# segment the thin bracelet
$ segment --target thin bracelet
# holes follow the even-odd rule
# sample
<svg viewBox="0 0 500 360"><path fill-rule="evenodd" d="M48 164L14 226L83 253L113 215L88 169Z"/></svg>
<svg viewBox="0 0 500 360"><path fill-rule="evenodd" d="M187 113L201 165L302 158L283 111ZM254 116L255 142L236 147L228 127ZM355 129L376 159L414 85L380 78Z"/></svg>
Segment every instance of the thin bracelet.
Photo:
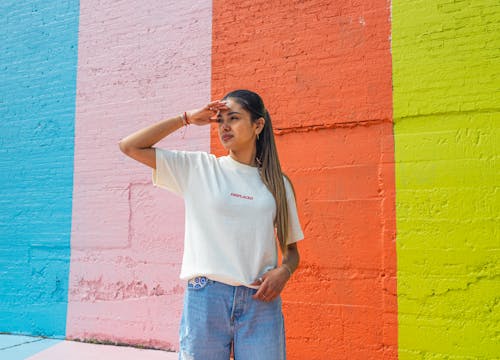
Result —
<svg viewBox="0 0 500 360"><path fill-rule="evenodd" d="M285 267L289 273L290 275L291 276L292 276L292 272L293 273L291 269L287 264L283 263L282 262L281 266Z"/></svg>
<svg viewBox="0 0 500 360"><path fill-rule="evenodd" d="M186 126L190 124L189 119L188 121L187 113L185 112L183 112L182 116L183 120L183 124Z"/></svg>

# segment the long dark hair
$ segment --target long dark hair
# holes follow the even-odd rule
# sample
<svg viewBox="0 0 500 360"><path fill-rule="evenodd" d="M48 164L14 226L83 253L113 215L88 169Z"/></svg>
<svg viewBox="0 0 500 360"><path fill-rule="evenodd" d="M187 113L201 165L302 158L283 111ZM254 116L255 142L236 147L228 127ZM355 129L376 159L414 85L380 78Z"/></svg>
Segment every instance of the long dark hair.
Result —
<svg viewBox="0 0 500 360"><path fill-rule="evenodd" d="M256 93L249 90L240 89L227 93L221 100L231 98L251 114L251 121L255 122L262 116L265 120L264 127L256 141L256 162L259 168L261 177L263 182L272 194L276 203L276 215L274 222L279 244L283 255L285 256L287 251L287 239L289 235L289 228L288 207L284 177L289 181L295 197L295 191L292 183L288 176L282 172L274 137L271 118L265 106L261 97Z"/></svg>

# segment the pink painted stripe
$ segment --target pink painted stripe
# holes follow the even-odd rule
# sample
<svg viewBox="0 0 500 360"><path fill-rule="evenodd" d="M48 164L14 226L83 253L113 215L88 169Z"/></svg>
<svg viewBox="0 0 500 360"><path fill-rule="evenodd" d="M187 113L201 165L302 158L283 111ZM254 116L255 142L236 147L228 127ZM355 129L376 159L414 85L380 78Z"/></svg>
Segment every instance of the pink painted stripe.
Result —
<svg viewBox="0 0 500 360"><path fill-rule="evenodd" d="M168 349L178 350L178 327L182 306L183 285L178 278L182 256L184 225L184 207L182 199L151 185L151 169L124 156L118 149L118 141L130 133L160 120L203 105L210 100L211 52L211 2L200 0L185 2L170 2L156 0L140 3L136 1L104 2L96 0L81 0L80 7L79 49L75 138L74 183L69 299L66 335L68 339L96 339L146 345ZM183 138L181 130L155 146L169 148L210 151L209 127L190 126Z"/></svg>

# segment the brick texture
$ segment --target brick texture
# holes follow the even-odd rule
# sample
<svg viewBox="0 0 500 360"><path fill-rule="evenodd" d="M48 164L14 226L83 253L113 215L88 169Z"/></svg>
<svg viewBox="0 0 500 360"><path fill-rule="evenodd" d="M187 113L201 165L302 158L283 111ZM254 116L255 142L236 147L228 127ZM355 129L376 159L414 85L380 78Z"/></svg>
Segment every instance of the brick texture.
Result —
<svg viewBox="0 0 500 360"><path fill-rule="evenodd" d="M106 2L88 0L80 2L80 20L77 106L75 124L75 160L73 202L72 247L67 326L67 337L73 339L116 342L178 351L178 328L181 314L184 286L179 277L184 235L184 205L182 199L165 190L153 187L151 179L153 170L123 155L118 148L119 140L137 130L210 101L210 51L211 3L203 1L181 3L161 0L142 3L132 1ZM173 149L209 151L209 127L190 127L185 133L181 129L154 146Z"/></svg>
<svg viewBox="0 0 500 360"><path fill-rule="evenodd" d="M500 262L498 223L500 212L498 190L498 141L500 137L499 96L492 95L499 90L498 74L500 57L498 36L500 20L498 2L492 1L392 1L392 18L394 101L397 188L399 351L400 359L497 359L500 352L498 333L500 314L498 305Z"/></svg>
<svg viewBox="0 0 500 360"><path fill-rule="evenodd" d="M73 181L73 152L78 33L78 1L59 2L35 1L30 2L0 1L0 209L0 332L63 337L65 333L70 252L71 216Z"/></svg>
<svg viewBox="0 0 500 360"><path fill-rule="evenodd" d="M393 150L389 5L386 1L351 2L307 1L272 2L264 1L216 1L213 6L212 75L212 99L220 98L228 91L238 88L246 88L259 92L271 113L281 164L296 186L298 207L305 238L299 245L302 262L283 293L287 337L288 359L393 359L397 357L397 320ZM212 130L212 153L224 154L214 126Z"/></svg>

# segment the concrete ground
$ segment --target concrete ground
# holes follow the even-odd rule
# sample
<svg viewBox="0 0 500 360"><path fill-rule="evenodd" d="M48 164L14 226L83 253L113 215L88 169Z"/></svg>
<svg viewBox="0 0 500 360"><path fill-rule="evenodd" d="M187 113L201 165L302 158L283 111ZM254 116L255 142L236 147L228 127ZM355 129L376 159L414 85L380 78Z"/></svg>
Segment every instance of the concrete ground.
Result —
<svg viewBox="0 0 500 360"><path fill-rule="evenodd" d="M111 360L115 359L124 360L178 360L178 354L176 353L158 350L152 350L121 346L93 344L80 342L18 335L4 334L0 334L0 360L22 360L26 359L33 360L98 360L102 359Z"/></svg>

